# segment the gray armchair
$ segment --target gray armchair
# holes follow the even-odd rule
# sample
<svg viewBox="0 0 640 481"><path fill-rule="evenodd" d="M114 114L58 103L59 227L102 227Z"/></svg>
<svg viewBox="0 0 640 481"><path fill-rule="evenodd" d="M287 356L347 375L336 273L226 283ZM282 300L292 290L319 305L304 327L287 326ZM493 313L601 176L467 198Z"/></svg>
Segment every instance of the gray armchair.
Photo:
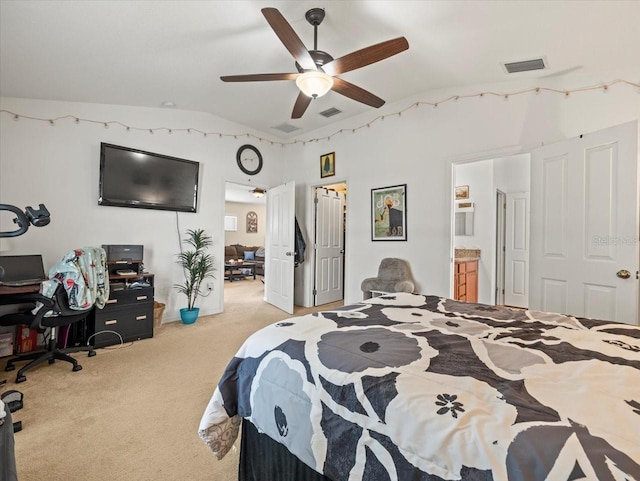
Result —
<svg viewBox="0 0 640 481"><path fill-rule="evenodd" d="M373 297L370 291L375 290L387 292L414 292L415 286L408 261L402 259L394 258L383 258L380 264L377 277L367 278L362 281L361 286L363 293L363 298L366 299Z"/></svg>

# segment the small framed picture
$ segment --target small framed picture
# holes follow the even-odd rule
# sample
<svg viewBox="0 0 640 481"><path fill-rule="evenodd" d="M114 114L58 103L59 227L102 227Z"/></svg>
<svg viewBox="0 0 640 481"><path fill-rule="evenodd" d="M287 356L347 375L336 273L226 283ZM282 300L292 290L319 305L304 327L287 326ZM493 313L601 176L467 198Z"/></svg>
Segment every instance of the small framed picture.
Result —
<svg viewBox="0 0 640 481"><path fill-rule="evenodd" d="M406 184L388 187L371 189L371 231L372 241L407 241L407 221Z"/></svg>
<svg viewBox="0 0 640 481"><path fill-rule="evenodd" d="M333 176L335 175L335 152L330 153L326 154L320 156L320 168L321 178Z"/></svg>
<svg viewBox="0 0 640 481"><path fill-rule="evenodd" d="M469 197L469 188L468 184L463 186L456 186L455 189L455 199L457 200L464 199L468 199Z"/></svg>

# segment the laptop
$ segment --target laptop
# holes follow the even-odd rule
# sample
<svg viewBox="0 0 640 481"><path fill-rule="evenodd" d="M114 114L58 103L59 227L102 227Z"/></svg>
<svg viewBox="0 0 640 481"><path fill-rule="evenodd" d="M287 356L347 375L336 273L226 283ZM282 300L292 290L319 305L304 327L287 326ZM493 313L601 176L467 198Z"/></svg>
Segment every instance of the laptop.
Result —
<svg viewBox="0 0 640 481"><path fill-rule="evenodd" d="M39 284L48 278L45 274L41 255L16 255L14 256L0 256L0 286L15 287L19 287Z"/></svg>

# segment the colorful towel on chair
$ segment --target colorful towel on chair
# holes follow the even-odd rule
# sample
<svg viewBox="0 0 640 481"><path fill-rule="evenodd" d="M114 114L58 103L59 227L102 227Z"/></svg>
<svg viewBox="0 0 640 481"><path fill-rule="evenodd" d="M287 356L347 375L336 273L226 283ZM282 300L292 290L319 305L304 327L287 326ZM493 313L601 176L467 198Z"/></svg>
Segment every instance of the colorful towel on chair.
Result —
<svg viewBox="0 0 640 481"><path fill-rule="evenodd" d="M106 262L106 253L103 248L89 247L83 247L69 252L49 270L49 280L42 282L41 293L48 297L52 297L58 285L62 285L66 290L68 298L68 304L71 309L84 310L94 304L100 309L104 307L109 296L109 286Z"/></svg>

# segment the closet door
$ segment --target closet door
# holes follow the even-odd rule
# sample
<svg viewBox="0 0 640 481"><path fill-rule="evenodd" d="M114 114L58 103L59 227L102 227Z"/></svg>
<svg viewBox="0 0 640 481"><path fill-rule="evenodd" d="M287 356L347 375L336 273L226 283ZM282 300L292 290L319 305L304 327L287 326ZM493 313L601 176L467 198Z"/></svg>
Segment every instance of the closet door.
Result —
<svg viewBox="0 0 640 481"><path fill-rule="evenodd" d="M637 324L639 251L638 178L637 151L638 123L629 123L542 147L533 152L531 170L531 212L530 307L534 309Z"/></svg>

